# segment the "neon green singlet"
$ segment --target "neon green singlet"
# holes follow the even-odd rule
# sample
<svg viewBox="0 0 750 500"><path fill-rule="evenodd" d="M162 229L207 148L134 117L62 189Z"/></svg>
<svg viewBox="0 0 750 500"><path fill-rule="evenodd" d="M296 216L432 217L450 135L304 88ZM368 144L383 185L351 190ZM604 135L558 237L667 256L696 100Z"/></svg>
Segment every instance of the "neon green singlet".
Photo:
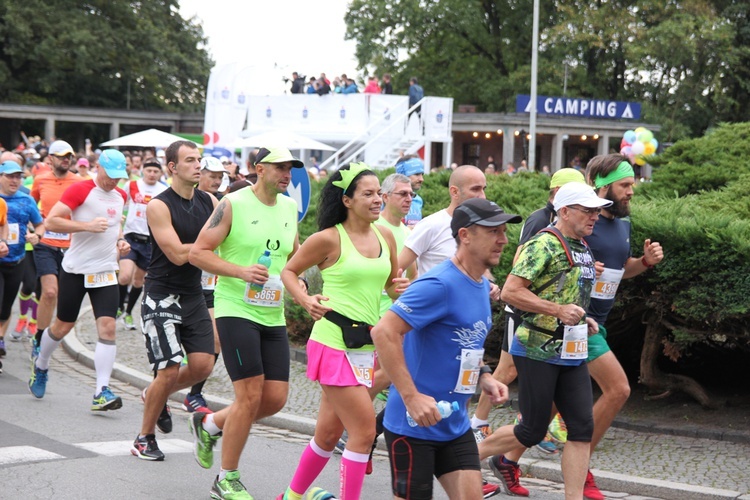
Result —
<svg viewBox="0 0 750 500"><path fill-rule="evenodd" d="M295 200L278 193L275 206L267 206L259 200L251 188L246 188L226 195L232 206L232 223L229 234L218 247L219 256L226 261L242 266L249 266L256 263L265 250L269 250L272 261L269 271L270 278L264 289L265 296L275 299L261 301L262 305L245 302L246 282L236 278L219 276L215 292L215 316L244 318L265 326L285 326L283 299L283 287L280 280L280 273L292 252L297 231L297 205Z"/></svg>
<svg viewBox="0 0 750 500"><path fill-rule="evenodd" d="M400 221L399 226L394 226L382 216L377 223L378 224L386 227L391 230L395 239L397 254L398 252L399 255L404 246L404 242L411 231ZM384 290L381 296L380 317L390 308L393 303L392 299L391 299Z"/></svg>
<svg viewBox="0 0 750 500"><path fill-rule="evenodd" d="M323 304L353 320L365 322L374 326L379 319L380 299L383 288L391 272L390 252L386 242L376 226L372 225L380 244L381 252L377 258L366 258L357 251L342 225L337 223L336 228L339 232L341 252L339 258L335 264L321 271L324 282L322 294L330 299ZM314 323L310 339L337 350L348 350L343 341L341 329L324 318ZM356 351L374 351L374 345L367 345Z"/></svg>

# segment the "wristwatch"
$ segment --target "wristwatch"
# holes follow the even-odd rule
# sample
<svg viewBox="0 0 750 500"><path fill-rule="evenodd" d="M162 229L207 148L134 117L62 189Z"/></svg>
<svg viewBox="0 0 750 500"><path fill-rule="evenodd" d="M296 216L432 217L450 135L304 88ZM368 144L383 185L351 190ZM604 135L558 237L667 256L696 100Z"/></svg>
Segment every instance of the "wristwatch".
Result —
<svg viewBox="0 0 750 500"><path fill-rule="evenodd" d="M482 378L480 377L484 374L488 374L492 375L493 371L488 365L482 365L479 369L479 377Z"/></svg>

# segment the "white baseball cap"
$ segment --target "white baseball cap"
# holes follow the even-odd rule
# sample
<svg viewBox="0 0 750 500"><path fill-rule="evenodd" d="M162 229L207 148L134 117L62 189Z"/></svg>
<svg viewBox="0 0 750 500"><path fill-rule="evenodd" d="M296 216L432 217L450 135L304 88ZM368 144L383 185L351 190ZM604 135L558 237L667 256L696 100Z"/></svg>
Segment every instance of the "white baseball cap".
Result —
<svg viewBox="0 0 750 500"><path fill-rule="evenodd" d="M201 159L201 170L207 170L213 172L225 172L226 169L219 159L211 156L208 156Z"/></svg>
<svg viewBox="0 0 750 500"><path fill-rule="evenodd" d="M48 152L50 155L61 156L65 156L69 154L75 154L73 149L71 145L65 141L61 140L57 140L52 143L49 148Z"/></svg>
<svg viewBox="0 0 750 500"><path fill-rule="evenodd" d="M591 186L581 182L570 182L560 187L554 198L553 203L555 211L559 211L560 208L573 205L580 205L587 208L592 208L609 207L614 202L599 197Z"/></svg>

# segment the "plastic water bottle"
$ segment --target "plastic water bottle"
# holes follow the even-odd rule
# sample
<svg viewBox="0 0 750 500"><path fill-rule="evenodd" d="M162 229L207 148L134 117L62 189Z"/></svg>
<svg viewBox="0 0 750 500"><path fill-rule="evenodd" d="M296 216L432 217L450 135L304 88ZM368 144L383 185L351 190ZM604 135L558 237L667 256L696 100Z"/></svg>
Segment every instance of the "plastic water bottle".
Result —
<svg viewBox="0 0 750 500"><path fill-rule="evenodd" d="M453 412L457 412L459 409L459 405L457 401L450 402L443 400L436 403L439 412L442 418L446 418L450 416ZM407 410L406 415L408 424L412 427L416 427L418 425L416 421L411 417Z"/></svg>
<svg viewBox="0 0 750 500"><path fill-rule="evenodd" d="M269 250L266 250L258 259L257 263L269 269L272 263ZM261 291L265 285L255 283L250 283L251 289L255 291Z"/></svg>

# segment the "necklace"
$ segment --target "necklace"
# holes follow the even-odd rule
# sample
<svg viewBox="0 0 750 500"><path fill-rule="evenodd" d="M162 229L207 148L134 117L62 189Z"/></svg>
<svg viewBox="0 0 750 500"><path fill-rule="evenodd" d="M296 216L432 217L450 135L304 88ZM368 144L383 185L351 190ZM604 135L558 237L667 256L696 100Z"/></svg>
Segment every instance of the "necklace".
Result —
<svg viewBox="0 0 750 500"><path fill-rule="evenodd" d="M455 262L460 269L461 270L473 280L477 282L481 282L481 274L478 279L473 277L463 264L458 257L459 256L454 256Z"/></svg>

